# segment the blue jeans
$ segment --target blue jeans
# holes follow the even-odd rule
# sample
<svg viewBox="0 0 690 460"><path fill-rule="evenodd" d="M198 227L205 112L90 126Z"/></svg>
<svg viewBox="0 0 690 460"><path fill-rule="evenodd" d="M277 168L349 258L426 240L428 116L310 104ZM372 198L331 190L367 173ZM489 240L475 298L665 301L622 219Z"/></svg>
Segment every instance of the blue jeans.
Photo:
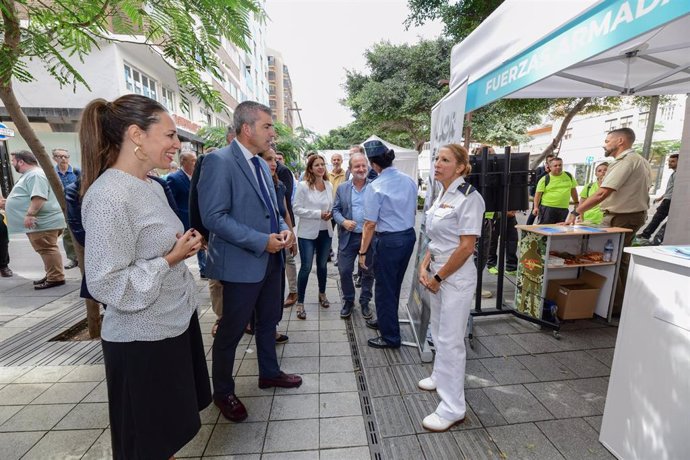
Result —
<svg viewBox="0 0 690 460"><path fill-rule="evenodd" d="M316 255L317 267L317 276L319 293L325 293L327 272L327 262L331 246L332 239L329 235L328 230L321 230L316 239L298 238L298 245L301 264L298 276L297 285L298 303L304 303L304 298L309 276L311 272L314 255Z"/></svg>
<svg viewBox="0 0 690 460"><path fill-rule="evenodd" d="M374 245L375 300L378 324L381 337L388 343L394 346L400 345L401 341L398 317L398 311L402 282L411 256L414 249L416 238L414 228L399 232L387 232L377 233Z"/></svg>
<svg viewBox="0 0 690 460"><path fill-rule="evenodd" d="M355 289L353 279L353 273L354 263L357 263L362 235L361 233L350 233L347 246L338 250L338 267L343 297L344 301L354 302L355 298ZM361 269L361 277L362 287L358 302L362 305L368 304L372 297L372 290L374 277L371 269L367 270ZM370 268L373 258L373 249L370 247L366 257L366 265Z"/></svg>
<svg viewBox="0 0 690 460"><path fill-rule="evenodd" d="M200 273L201 275L205 275L206 262L206 257L207 255L205 250L201 250L197 252L197 257L199 268Z"/></svg>

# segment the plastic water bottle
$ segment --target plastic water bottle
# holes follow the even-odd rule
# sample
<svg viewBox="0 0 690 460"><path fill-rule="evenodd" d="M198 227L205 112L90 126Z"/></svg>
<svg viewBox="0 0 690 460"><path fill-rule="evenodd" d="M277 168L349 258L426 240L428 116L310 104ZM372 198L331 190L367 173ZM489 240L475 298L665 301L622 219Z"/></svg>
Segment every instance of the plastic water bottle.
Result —
<svg viewBox="0 0 690 460"><path fill-rule="evenodd" d="M606 262L611 262L613 258L613 254L614 246L612 239L608 239L604 247L603 256L603 261Z"/></svg>

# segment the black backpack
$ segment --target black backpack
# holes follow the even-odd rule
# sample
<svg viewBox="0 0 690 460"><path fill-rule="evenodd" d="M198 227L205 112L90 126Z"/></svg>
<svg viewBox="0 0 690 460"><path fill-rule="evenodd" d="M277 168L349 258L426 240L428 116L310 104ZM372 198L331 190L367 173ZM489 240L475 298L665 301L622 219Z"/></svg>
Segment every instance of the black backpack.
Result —
<svg viewBox="0 0 690 460"><path fill-rule="evenodd" d="M546 174L545 177L545 187L549 185L550 181L550 174ZM566 171L564 172L570 179L574 179L573 178L572 174Z"/></svg>

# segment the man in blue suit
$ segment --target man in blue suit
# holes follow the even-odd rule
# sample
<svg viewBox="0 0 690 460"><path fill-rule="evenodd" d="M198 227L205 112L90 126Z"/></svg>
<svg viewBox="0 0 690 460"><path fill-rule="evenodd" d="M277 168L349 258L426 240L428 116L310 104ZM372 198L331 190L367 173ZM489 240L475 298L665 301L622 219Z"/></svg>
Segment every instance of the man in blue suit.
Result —
<svg viewBox="0 0 690 460"><path fill-rule="evenodd" d="M177 214L179 218L182 222L186 231L190 228L189 205L191 180L197 160L196 152L189 150L184 150L179 153L180 165L180 169L166 176L166 181L172 193L178 209ZM201 250L197 253L197 257L201 278L206 278L205 274L206 260L206 252Z"/></svg>
<svg viewBox="0 0 690 460"><path fill-rule="evenodd" d="M367 175L368 163L364 153L352 153L349 162L350 179L342 184L337 188L333 211L333 219L337 223L339 232L338 259L338 267L343 295L343 306L340 314L341 318L348 318L352 313L355 297L355 288L352 277L354 264L360 248L364 221L364 195L368 182ZM374 280L373 273L368 269L362 269L360 279L362 289L360 294L359 301L363 318L370 319L373 315L369 303L372 297L372 288ZM372 249L370 248L367 255L366 265L370 267L372 263Z"/></svg>
<svg viewBox="0 0 690 460"><path fill-rule="evenodd" d="M294 236L279 214L273 183L267 165L257 154L268 150L275 134L270 108L254 101L245 101L235 108L234 121L237 137L230 145L206 155L201 167L201 173L197 187L199 206L204 227L209 231L207 273L208 278L221 280L223 287L223 312L213 345L213 360L212 369L215 403L227 419L237 422L247 419L247 411L235 394L235 385L232 373L236 349L253 311L255 315L254 327L258 358L259 375L258 384L260 388L279 387L289 388L301 386L301 376L283 373L278 365L275 347L275 334L282 310L281 281L283 260L282 251L293 244Z"/></svg>

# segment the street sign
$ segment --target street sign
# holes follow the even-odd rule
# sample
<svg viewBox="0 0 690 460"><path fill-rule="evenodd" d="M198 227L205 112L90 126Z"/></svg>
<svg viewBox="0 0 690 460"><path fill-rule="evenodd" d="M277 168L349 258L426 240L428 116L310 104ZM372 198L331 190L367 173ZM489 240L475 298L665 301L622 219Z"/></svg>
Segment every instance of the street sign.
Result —
<svg viewBox="0 0 690 460"><path fill-rule="evenodd" d="M5 125L1 123L0 124L0 140L4 140L10 137L14 137L15 133L13 129L9 128Z"/></svg>
<svg viewBox="0 0 690 460"><path fill-rule="evenodd" d="M594 156L591 155L586 157L586 164L592 164L594 161Z"/></svg>

